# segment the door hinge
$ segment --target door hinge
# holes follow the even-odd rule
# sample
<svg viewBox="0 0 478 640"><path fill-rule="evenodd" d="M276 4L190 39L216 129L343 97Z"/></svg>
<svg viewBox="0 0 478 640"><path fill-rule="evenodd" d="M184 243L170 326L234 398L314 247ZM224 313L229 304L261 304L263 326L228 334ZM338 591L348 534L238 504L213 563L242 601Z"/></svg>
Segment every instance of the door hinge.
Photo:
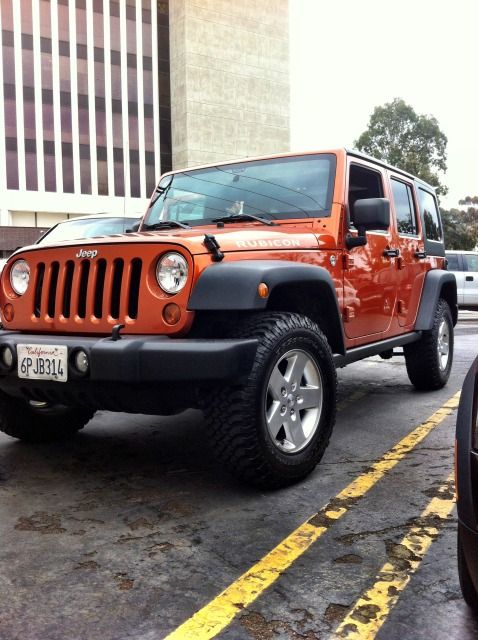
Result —
<svg viewBox="0 0 478 640"><path fill-rule="evenodd" d="M349 255L350 254L344 254L343 259L343 265L345 270L348 270L355 266L355 261L354 257Z"/></svg>

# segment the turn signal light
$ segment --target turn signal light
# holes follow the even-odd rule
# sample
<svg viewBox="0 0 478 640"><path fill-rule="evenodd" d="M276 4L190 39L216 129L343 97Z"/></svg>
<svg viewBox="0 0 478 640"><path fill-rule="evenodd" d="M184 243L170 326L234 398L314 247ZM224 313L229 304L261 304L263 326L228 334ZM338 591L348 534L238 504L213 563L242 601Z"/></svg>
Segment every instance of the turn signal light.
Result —
<svg viewBox="0 0 478 640"><path fill-rule="evenodd" d="M264 283L260 283L258 286L258 293L259 297L263 298L267 298L269 294L269 290L268 286Z"/></svg>
<svg viewBox="0 0 478 640"><path fill-rule="evenodd" d="M13 321L14 317L14 309L13 305L9 303L4 306L3 311L3 316L6 321L9 322Z"/></svg>
<svg viewBox="0 0 478 640"><path fill-rule="evenodd" d="M174 303L170 303L165 306L163 310L163 318L166 323L170 325L173 325L178 323L181 317L181 311L179 306Z"/></svg>

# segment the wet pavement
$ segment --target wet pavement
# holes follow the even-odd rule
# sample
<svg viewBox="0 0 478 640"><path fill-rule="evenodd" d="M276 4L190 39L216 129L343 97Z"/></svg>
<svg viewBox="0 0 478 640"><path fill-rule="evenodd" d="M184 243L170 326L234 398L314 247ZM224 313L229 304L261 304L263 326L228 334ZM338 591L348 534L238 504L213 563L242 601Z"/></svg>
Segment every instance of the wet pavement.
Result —
<svg viewBox="0 0 478 640"><path fill-rule="evenodd" d="M403 358L372 358L339 371L340 403L335 432L322 462L311 476L295 486L275 492L261 492L238 485L211 459L199 411L166 418L98 412L88 426L71 442L31 446L0 435L0 533L1 539L0 640L111 640L164 638L222 591L384 455L393 446L433 414L457 392L478 349L478 314L463 312L457 329L454 366L448 387L433 393L417 393L407 380ZM375 576L408 529L417 519L453 467L454 413L435 426L430 434L367 492L273 583L217 636L233 640L330 638L355 601L375 582ZM478 625L461 598L456 571L456 524L453 510L377 635L380 639L471 639L477 637Z"/></svg>

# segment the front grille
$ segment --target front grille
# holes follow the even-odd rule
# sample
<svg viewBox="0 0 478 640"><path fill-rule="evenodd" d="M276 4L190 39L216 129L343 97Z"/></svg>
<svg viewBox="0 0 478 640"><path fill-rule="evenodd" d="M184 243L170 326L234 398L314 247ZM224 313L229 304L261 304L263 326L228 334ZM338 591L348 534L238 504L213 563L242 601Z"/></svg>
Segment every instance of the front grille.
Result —
<svg viewBox="0 0 478 640"><path fill-rule="evenodd" d="M111 261L101 258L95 261L85 260L77 262L71 260L63 261L41 262L37 264L34 276L33 312L35 317L57 318L61 316L66 319L74 317L85 320L90 318L122 320L127 317L133 320L137 318L139 305L139 297L142 262L140 258L129 259L117 258Z"/></svg>

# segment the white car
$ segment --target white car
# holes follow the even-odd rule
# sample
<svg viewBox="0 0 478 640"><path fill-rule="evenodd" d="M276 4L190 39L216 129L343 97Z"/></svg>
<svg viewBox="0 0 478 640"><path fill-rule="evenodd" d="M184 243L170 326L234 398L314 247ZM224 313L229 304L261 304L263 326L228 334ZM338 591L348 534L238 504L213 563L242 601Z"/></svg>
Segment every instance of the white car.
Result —
<svg viewBox="0 0 478 640"><path fill-rule="evenodd" d="M458 306L462 309L474 310L478 310L478 252L470 251L461 251L456 250L452 251L446 251L446 257L448 261L448 270L454 273L457 283Z"/></svg>

